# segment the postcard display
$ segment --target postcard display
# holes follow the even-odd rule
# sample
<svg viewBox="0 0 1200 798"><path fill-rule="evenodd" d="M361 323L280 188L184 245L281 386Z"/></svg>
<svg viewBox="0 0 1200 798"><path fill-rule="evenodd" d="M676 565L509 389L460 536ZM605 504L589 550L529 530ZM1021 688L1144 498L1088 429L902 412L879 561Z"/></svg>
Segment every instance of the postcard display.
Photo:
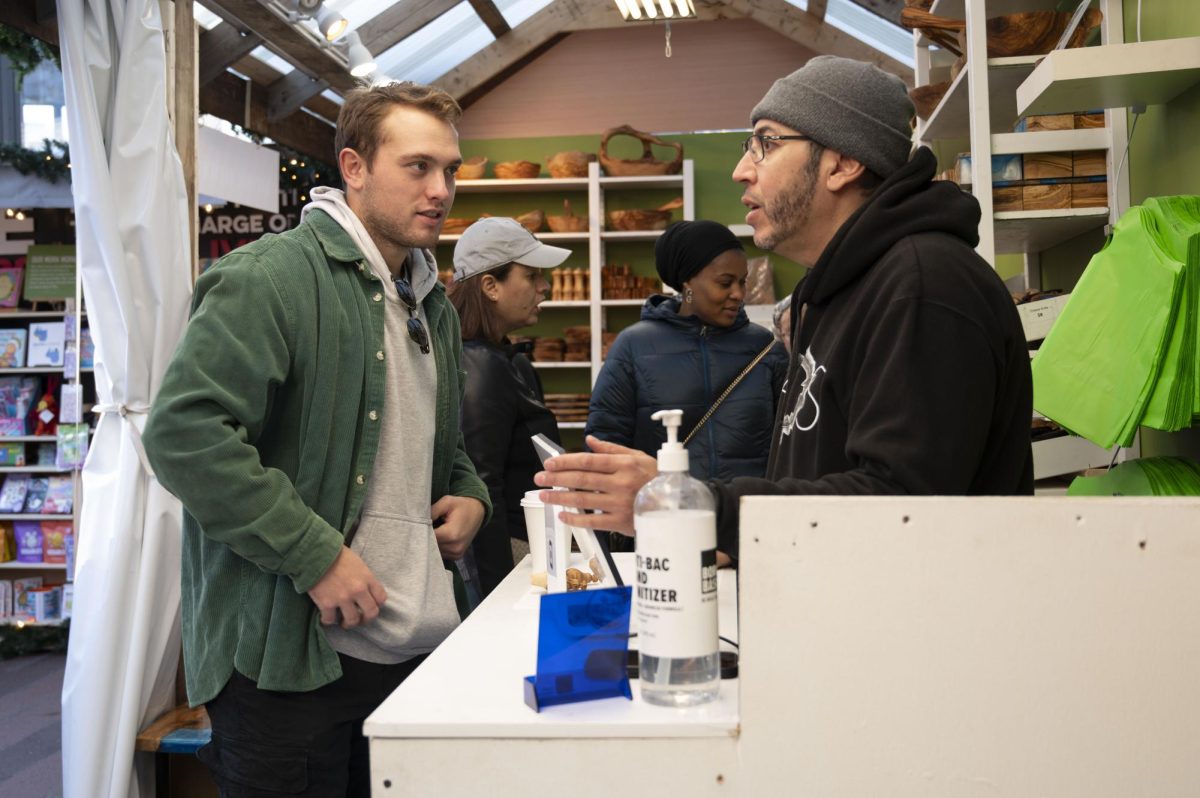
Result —
<svg viewBox="0 0 1200 798"><path fill-rule="evenodd" d="M0 624L57 623L70 616L81 468L90 436L87 411L94 394L79 379L91 382L95 356L84 313L79 314L73 246L32 245L23 257L10 258L0 273Z"/></svg>

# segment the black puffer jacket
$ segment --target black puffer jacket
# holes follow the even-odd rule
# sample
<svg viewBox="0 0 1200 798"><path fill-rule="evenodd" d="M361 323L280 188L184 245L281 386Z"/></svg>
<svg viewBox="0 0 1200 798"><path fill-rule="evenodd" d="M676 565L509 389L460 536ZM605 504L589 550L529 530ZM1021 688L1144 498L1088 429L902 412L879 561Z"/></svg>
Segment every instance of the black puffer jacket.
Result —
<svg viewBox="0 0 1200 798"><path fill-rule="evenodd" d="M614 342L592 393L586 433L654 455L666 439L665 427L649 417L660 409L680 409L684 412L680 435L685 437L734 378L773 339L770 331L749 322L744 310L729 328L706 326L696 316L679 316L679 299L656 295L646 301L639 322L624 330ZM730 479L740 476L764 476L766 468L777 397L786 377L787 359L782 346L776 345L722 404L688 446L691 474L698 478Z"/></svg>
<svg viewBox="0 0 1200 798"><path fill-rule="evenodd" d="M520 502L525 492L534 489L533 475L542 469L530 437L540 432L558 443L559 439L556 418L545 406L541 383L527 357L512 346L497 346L477 339L463 342L463 368L467 372L462 424L466 450L479 476L487 486L494 510L491 521L480 529L472 545L484 595L490 592L513 568L510 537L526 539L524 517Z"/></svg>

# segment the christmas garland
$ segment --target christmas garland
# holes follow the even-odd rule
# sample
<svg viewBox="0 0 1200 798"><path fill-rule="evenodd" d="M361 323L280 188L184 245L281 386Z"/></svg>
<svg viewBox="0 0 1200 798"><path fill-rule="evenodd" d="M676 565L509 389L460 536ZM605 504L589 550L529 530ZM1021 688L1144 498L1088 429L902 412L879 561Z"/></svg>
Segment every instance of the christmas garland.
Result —
<svg viewBox="0 0 1200 798"><path fill-rule="evenodd" d="M0 661L26 654L45 652L66 652L70 621L64 621L61 625L13 624L0 624Z"/></svg>
<svg viewBox="0 0 1200 798"><path fill-rule="evenodd" d="M55 184L59 179L68 177L70 168L70 158L68 146L65 142L44 139L41 150L28 149L19 145L7 144L0 144L0 163L5 163L10 165L23 175L34 175Z"/></svg>
<svg viewBox="0 0 1200 798"><path fill-rule="evenodd" d="M34 70L41 63L46 60L51 60L61 69L59 49L36 38L16 30L4 24L0 24L0 54L8 58L17 77L17 92L21 90L25 76Z"/></svg>

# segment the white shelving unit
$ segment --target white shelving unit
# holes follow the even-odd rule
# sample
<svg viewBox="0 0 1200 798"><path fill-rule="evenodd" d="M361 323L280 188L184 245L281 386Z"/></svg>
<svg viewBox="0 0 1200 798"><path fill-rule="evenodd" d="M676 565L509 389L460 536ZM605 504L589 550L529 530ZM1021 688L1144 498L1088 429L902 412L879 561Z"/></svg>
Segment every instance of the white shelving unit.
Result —
<svg viewBox="0 0 1200 798"><path fill-rule="evenodd" d="M539 240L553 244L586 243L588 247L589 281L589 301L549 301L542 303L541 308L588 308L591 337L591 360L582 362L533 362L537 369L587 369L594 385L601 367L602 332L607 326L607 310L611 308L640 307L644 299L602 299L602 267L606 262L607 247L611 244L626 242L654 242L663 232L659 230L639 231L610 231L605 229L605 208L607 195L618 192L675 189L682 195L683 203L680 219L695 220L694 167L692 160L684 160L681 175L614 177L601 176L599 163L591 162L587 178L538 178L515 180L465 180L457 182L457 193L464 194L517 193L577 194L586 191L588 204L588 230L580 233L536 233ZM441 235L440 243L455 243L462 235ZM561 428L583 428L581 423L562 423Z"/></svg>
<svg viewBox="0 0 1200 798"><path fill-rule="evenodd" d="M1064 50L1049 54L1017 89L1016 96L1019 113L1024 114L1056 113L1079 108L1126 108L1138 103L1153 105L1169 102L1184 91L1200 82L1200 36L1135 43L1112 43L1099 47Z"/></svg>
<svg viewBox="0 0 1200 798"><path fill-rule="evenodd" d="M1102 15L1101 46L1060 51L1045 55L987 58L985 19L1015 12L1055 10L1055 0L937 0L930 9L934 14L966 20L966 64L929 118L918 123L917 138L924 145L947 139L968 139L973 162L971 188L981 208L979 254L994 265L998 253L1018 253L1024 255L1026 287L1041 287L1040 252L1116 220L1129 205L1128 171L1117 174L1117 167L1128 143L1125 103L1098 103L1099 91L1088 93L1074 77L1084 71L1092 82L1107 71L1135 68L1131 58L1110 59L1105 53L1126 52L1123 42L1122 0L1097 0ZM995 212L990 163L993 155L1080 151L1106 150L1108 181L1107 207ZM1036 480L1110 464L1114 453L1070 435L1033 442ZM1092 111L1105 108L1105 128L1013 133L1018 116L1041 113ZM938 49L918 31L914 38L917 86L938 81L937 75L947 75L952 56Z"/></svg>
<svg viewBox="0 0 1200 798"><path fill-rule="evenodd" d="M1026 257L1027 283L1040 284L1038 252L1114 220L1129 205L1127 171L1117 177L1117 167L1127 143L1125 107L1106 110L1104 129L1012 133L1019 114L1017 90L1028 81L1045 55L987 58L985 19L1019 11L1054 10L1054 0L937 0L930 10L936 14L967 20L966 64L928 120L919 121L917 137L923 145L946 139L968 139L974 165L972 190L982 208L979 253L993 264L998 253L1020 253ZM994 213L990 165L992 155L1074 151L1079 150L1106 150L1109 200L1106 208ZM933 75L949 66L951 55L937 49L919 32L915 36L916 84L930 83ZM1103 15L1100 39L1106 44L1123 42L1122 0L1097 0ZM1058 110L1089 111L1102 106L1086 104L1080 96L1071 107ZM1053 53L1055 59L1101 48L1083 48Z"/></svg>

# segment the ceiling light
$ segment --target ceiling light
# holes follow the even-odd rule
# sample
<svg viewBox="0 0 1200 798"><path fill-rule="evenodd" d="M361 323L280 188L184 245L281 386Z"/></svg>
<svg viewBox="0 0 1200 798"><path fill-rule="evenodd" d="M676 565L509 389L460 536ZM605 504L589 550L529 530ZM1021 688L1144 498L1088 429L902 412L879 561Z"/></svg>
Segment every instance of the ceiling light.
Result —
<svg viewBox="0 0 1200 798"><path fill-rule="evenodd" d="M693 0L613 0L624 21L635 22L680 19L695 19L697 16Z"/></svg>
<svg viewBox="0 0 1200 798"><path fill-rule="evenodd" d="M364 78L374 73L378 67L369 51L362 43L357 31L353 31L345 36L350 74L355 77Z"/></svg>
<svg viewBox="0 0 1200 798"><path fill-rule="evenodd" d="M333 42L342 37L348 26L348 21L343 15L323 4L316 12L316 18L320 31L327 41Z"/></svg>

